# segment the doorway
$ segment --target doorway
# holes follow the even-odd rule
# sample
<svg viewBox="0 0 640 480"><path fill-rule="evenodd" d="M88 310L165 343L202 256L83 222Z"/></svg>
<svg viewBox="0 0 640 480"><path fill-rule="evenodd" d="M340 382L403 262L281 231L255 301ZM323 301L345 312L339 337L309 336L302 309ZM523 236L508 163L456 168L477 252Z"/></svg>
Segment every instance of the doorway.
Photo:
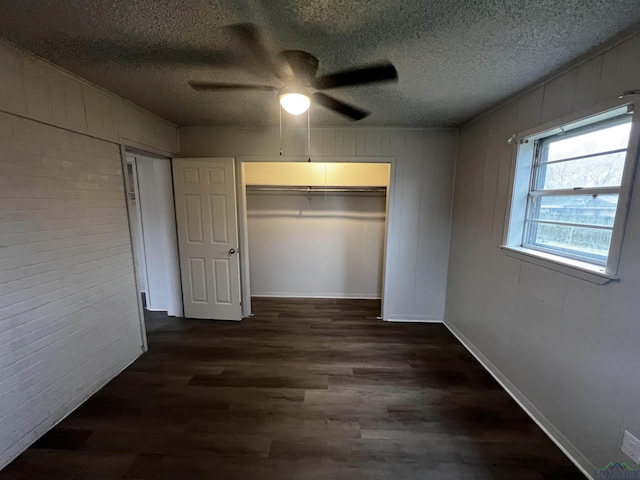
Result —
<svg viewBox="0 0 640 480"><path fill-rule="evenodd" d="M166 312L170 316L182 316L183 312L175 221L173 190L170 159L127 149L126 156L129 179L129 212L132 228L132 237L137 265L139 292L142 296L145 309L151 312Z"/></svg>

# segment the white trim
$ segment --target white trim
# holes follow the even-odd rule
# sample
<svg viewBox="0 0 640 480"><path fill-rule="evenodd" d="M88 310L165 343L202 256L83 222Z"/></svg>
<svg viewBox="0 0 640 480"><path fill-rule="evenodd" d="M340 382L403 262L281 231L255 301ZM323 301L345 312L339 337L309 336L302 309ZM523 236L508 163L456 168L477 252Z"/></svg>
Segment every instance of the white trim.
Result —
<svg viewBox="0 0 640 480"><path fill-rule="evenodd" d="M505 375L482 354L456 327L452 325L445 319L444 324L447 328L476 359L483 367L501 386L515 401L524 411L560 449L576 466L587 478L594 479L593 472L596 472L596 467L562 434L508 379Z"/></svg>
<svg viewBox="0 0 640 480"><path fill-rule="evenodd" d="M388 250L390 235L390 223L392 191L396 182L395 180L396 170L393 166L394 162L390 160L389 165L389 175L385 195L384 233L382 248L382 263L380 301L381 299L380 314L381 318L385 318L388 317L387 310L387 305L385 302L385 297L388 290L388 284L387 280L389 271L388 264L390 257Z"/></svg>
<svg viewBox="0 0 640 480"><path fill-rule="evenodd" d="M391 259L387 254L391 232L390 224L393 210L392 205L393 198L392 189L395 182L395 165L397 158L393 156L381 156L377 157L369 156L282 156L268 155L264 156L239 156L234 158L238 164L238 199L237 203L240 241L242 248L240 259L241 269L241 297L243 298L242 311L243 317L251 316L251 297L256 295L250 292L250 277L248 227L246 200L246 193L245 164L252 162L306 162L311 158L321 162L334 163L342 162L349 163L386 163L390 164L389 173L389 178L386 190L385 230L383 248L383 257L384 261L382 273L381 314L384 320L388 319L384 297L385 293L388 289L389 278L388 277L390 269L388 263ZM354 298L352 297L337 297L309 297L312 298ZM421 318L415 321L437 321L435 320L425 320Z"/></svg>
<svg viewBox="0 0 640 480"><path fill-rule="evenodd" d="M139 189L137 171L137 158L132 153L132 157L128 157L127 162L131 164L134 184L135 198L135 207L138 222L137 226L139 230L141 248L139 252L134 248L135 253L139 257L141 257L144 268L143 274L145 286L144 292L138 284L139 291L138 293L144 293L148 298L148 284L149 286L148 272L146 266L146 258L145 245L143 231L143 223L140 198L139 197ZM138 259L134 258L137 267L138 265ZM132 225L132 229L137 227ZM128 154L130 152L125 149ZM131 237L135 239L135 236Z"/></svg>
<svg viewBox="0 0 640 480"><path fill-rule="evenodd" d="M248 226L248 219L246 203L247 189L245 178L245 163L239 162L236 157L234 164L236 169L237 195L237 212L238 224L239 246L240 276L241 288L242 310L243 319L252 315L250 274L249 253Z"/></svg>
<svg viewBox="0 0 640 480"><path fill-rule="evenodd" d="M129 194L130 191L129 178L127 166L127 154L125 146L121 143L120 148L121 163L123 172L124 195L125 195L127 219L128 218L129 234L132 258L136 300L137 300L139 323L141 339L141 346L142 352L147 352L148 346L146 332L146 327L144 317L144 309L140 292L139 277L137 257L133 232L134 227L130 213L132 208L131 201ZM136 192L138 191L136 187Z"/></svg>
<svg viewBox="0 0 640 480"><path fill-rule="evenodd" d="M567 132L585 126L612 118L618 117L627 113L629 107L634 105L635 101L628 98L623 98L602 102L597 105L545 122L545 123L517 133L516 137L518 141L525 139L530 141L554 135L560 133L563 129Z"/></svg>
<svg viewBox="0 0 640 480"><path fill-rule="evenodd" d="M604 267L599 266L576 260L522 247L514 247L503 245L500 247L505 254L511 257L565 274L577 278L601 285L606 284L614 280L619 280L619 277L606 273Z"/></svg>
<svg viewBox="0 0 640 480"><path fill-rule="evenodd" d="M443 323L443 317L436 315L393 315L383 320L390 322L420 323Z"/></svg>
<svg viewBox="0 0 640 480"><path fill-rule="evenodd" d="M619 280L618 276L607 273L604 267L577 260L523 247L514 247L503 245L500 247L506 255L569 275L578 278L594 283L603 285L613 280Z"/></svg>
<svg viewBox="0 0 640 480"><path fill-rule="evenodd" d="M173 152L165 150L162 148L136 141L129 138L119 133L119 143L123 144L134 154L145 155L152 158L169 159L176 156L178 152Z"/></svg>
<svg viewBox="0 0 640 480"><path fill-rule="evenodd" d="M631 199L636 175L638 159L640 155L640 109L634 103L630 103L635 107L632 116L632 122L622 179L611 241L611 245L607 263L607 272L613 274L617 273L622 252L622 248L630 211Z"/></svg>

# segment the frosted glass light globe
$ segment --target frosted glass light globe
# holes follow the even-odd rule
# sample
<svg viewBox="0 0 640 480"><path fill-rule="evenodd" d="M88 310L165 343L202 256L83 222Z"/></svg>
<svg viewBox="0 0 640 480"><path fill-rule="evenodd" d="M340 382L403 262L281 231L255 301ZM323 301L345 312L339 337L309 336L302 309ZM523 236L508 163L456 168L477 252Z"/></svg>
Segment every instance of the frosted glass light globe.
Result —
<svg viewBox="0 0 640 480"><path fill-rule="evenodd" d="M310 100L309 96L299 93L282 93L279 98L281 106L288 112L294 115L299 115L305 112L309 109L310 105Z"/></svg>

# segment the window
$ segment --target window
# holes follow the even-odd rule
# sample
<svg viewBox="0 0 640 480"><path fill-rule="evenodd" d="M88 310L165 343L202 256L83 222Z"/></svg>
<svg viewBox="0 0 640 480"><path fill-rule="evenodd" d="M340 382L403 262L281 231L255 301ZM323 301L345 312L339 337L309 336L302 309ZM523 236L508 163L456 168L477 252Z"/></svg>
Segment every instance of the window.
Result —
<svg viewBox="0 0 640 480"><path fill-rule="evenodd" d="M624 224L631 180L635 161L636 149L630 147L632 124L632 108L625 106L602 114L556 127L552 130L522 137L519 147L508 234L505 245L545 259L609 274L615 273Z"/></svg>
<svg viewBox="0 0 640 480"><path fill-rule="evenodd" d="M536 145L523 239L523 246L601 265L606 265L619 195L631 125L631 115L626 115L577 129L567 134L560 134L538 140Z"/></svg>

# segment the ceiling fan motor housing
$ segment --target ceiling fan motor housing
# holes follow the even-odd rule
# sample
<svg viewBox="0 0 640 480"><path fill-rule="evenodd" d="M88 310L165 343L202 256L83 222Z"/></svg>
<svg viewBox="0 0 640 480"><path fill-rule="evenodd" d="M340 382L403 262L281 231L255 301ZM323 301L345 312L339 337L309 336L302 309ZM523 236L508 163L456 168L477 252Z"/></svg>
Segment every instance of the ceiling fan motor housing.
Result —
<svg viewBox="0 0 640 480"><path fill-rule="evenodd" d="M279 53L277 57L282 60L285 65L287 64L290 66L294 78L301 78L305 80L313 79L316 75L319 63L318 59L309 53L299 50L286 50Z"/></svg>

